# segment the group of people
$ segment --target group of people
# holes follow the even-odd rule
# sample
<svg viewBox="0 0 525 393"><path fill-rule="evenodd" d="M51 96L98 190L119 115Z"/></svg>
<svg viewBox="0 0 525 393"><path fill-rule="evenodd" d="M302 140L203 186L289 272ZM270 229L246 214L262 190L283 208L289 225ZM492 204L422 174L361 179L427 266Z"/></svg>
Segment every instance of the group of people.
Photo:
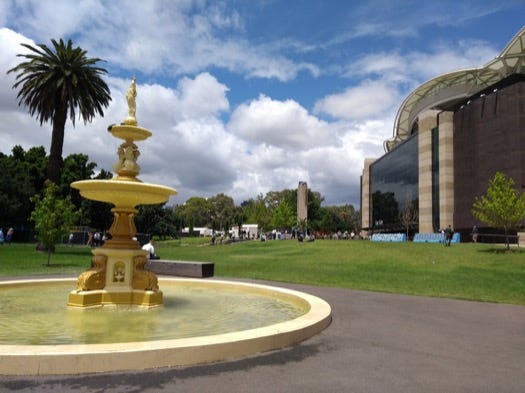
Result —
<svg viewBox="0 0 525 393"><path fill-rule="evenodd" d="M95 247L99 247L103 245L106 240L110 237L109 233L107 232L102 233L97 231L98 232L90 232L88 233L88 237L87 246Z"/></svg>
<svg viewBox="0 0 525 393"><path fill-rule="evenodd" d="M9 228L5 235L2 228L0 228L0 245L4 245L4 243L10 244L12 241L14 230L13 228Z"/></svg>

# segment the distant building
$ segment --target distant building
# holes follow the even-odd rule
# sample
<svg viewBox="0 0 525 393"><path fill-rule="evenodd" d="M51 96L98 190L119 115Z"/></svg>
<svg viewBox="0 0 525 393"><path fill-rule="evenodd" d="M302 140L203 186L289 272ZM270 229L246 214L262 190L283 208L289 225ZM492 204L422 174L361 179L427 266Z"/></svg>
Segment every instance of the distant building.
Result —
<svg viewBox="0 0 525 393"><path fill-rule="evenodd" d="M240 232L238 226L232 226L229 232L232 238L238 238L242 236L245 238L250 238L248 239L256 238L258 234L258 224L242 224Z"/></svg>
<svg viewBox="0 0 525 393"><path fill-rule="evenodd" d="M518 188L525 189L525 27L508 44L498 57L482 67L455 71L438 76L416 88L401 104L395 120L393 137L385 142L385 155L379 158L365 160L361 183L361 210L363 231L401 232L400 214L411 204L418 208L418 220L413 231L424 233L435 232L450 225L457 231L469 233L475 224L481 229L485 224L477 221L470 212L475 198L485 194L489 181L498 170L513 179Z"/></svg>

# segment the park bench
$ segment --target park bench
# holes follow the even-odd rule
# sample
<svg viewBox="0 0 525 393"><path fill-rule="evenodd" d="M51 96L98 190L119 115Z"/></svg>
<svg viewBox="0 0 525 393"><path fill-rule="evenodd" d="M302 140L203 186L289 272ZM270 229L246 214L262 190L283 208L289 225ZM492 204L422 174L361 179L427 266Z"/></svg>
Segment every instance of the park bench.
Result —
<svg viewBox="0 0 525 393"><path fill-rule="evenodd" d="M186 277L193 277L200 278L213 277L214 273L214 263L210 262L179 261L174 260L148 260L148 262L145 266L146 269L160 275L170 275Z"/></svg>

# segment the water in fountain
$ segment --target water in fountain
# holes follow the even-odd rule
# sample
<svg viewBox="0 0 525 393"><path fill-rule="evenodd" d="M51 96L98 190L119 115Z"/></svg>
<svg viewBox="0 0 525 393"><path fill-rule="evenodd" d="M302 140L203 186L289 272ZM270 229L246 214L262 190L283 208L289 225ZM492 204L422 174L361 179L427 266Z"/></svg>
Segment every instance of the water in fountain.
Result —
<svg viewBox="0 0 525 393"><path fill-rule="evenodd" d="M307 309L303 303L286 301L267 294L253 293L236 287L197 286L183 281L175 284L167 281L163 282L164 305L146 310L132 306L99 307L87 309L81 309L66 307L63 302L63 298L73 285L73 281L48 282L25 285L0 286L0 344L38 345L85 344L162 340L212 335L251 329L291 320L305 313ZM45 305L40 302L41 298L47 299Z"/></svg>

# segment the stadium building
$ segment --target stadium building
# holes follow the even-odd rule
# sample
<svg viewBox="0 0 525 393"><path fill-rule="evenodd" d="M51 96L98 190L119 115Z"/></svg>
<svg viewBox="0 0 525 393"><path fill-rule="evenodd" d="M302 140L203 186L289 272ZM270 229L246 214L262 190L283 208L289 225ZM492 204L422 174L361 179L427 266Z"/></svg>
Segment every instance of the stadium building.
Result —
<svg viewBox="0 0 525 393"><path fill-rule="evenodd" d="M523 191L525 187L525 26L508 44L499 56L482 67L455 71L435 77L416 88L402 103L395 119L393 137L384 143L385 154L377 159L366 159L361 180L361 200L362 228L364 232L402 232L404 228L402 216L412 209L416 211L414 223L411 227L412 233L433 233L450 225L458 232L467 235L475 224L484 231L492 231L472 216L471 209L475 198L485 194L490 180L499 171L514 179L516 186Z"/></svg>

